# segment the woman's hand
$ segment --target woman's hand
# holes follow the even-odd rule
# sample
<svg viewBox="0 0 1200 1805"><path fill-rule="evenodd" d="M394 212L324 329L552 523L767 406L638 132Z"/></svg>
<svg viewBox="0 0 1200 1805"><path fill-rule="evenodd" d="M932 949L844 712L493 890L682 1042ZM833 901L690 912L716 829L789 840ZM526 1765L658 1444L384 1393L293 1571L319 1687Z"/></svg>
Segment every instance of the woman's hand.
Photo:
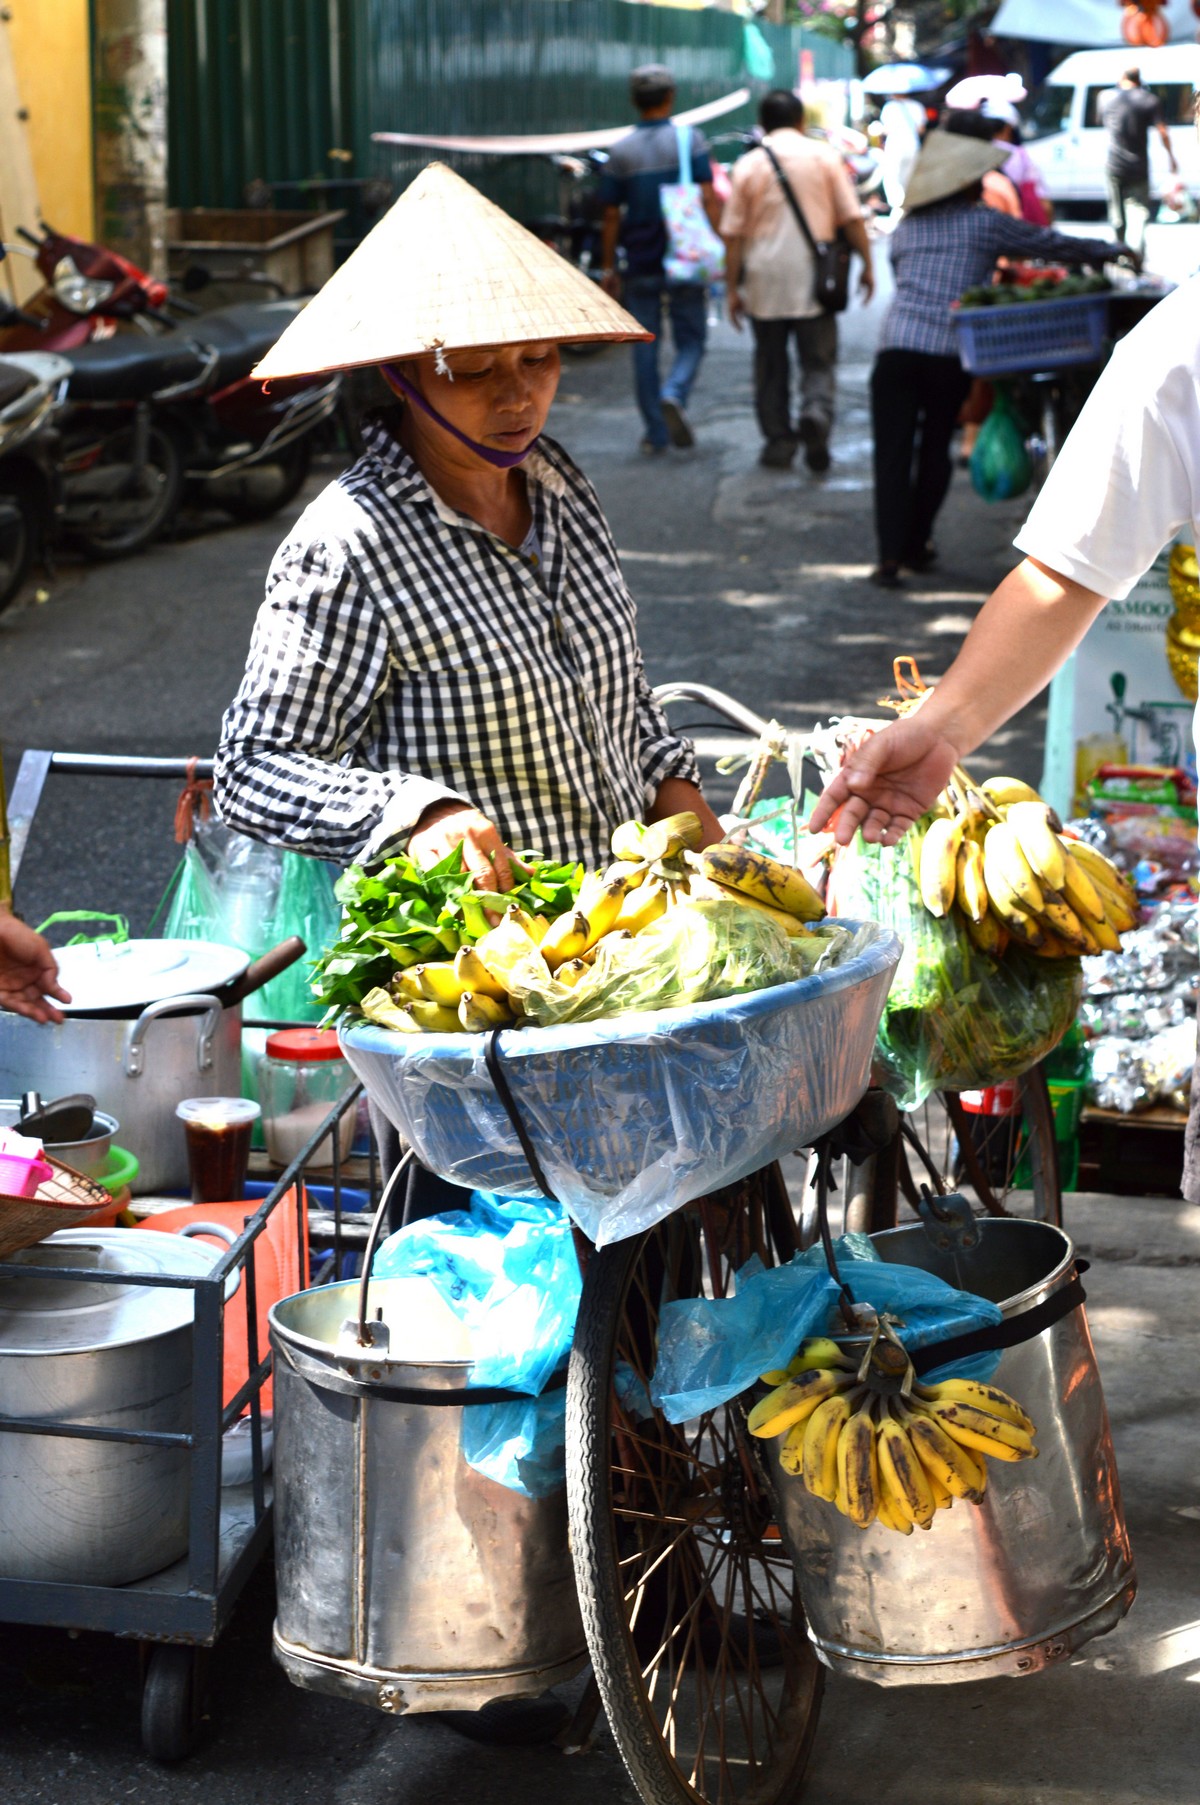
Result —
<svg viewBox="0 0 1200 1805"><path fill-rule="evenodd" d="M826 787L814 808L808 827L817 833L831 822L838 843L848 844L860 826L866 841L893 845L933 804L961 757L959 750L921 709L868 737Z"/></svg>
<svg viewBox="0 0 1200 1805"><path fill-rule="evenodd" d="M701 822L700 849L724 840L724 832L720 822L696 785L685 779L666 778L660 786L647 818L649 822L661 820L681 812L693 812Z"/></svg>
<svg viewBox="0 0 1200 1805"><path fill-rule="evenodd" d="M43 938L5 909L0 909L0 1007L41 1023L62 1022L62 1014L48 998L69 1004L71 998L58 983L58 968L51 948Z"/></svg>
<svg viewBox="0 0 1200 1805"><path fill-rule="evenodd" d="M461 846L465 869L473 876L477 888L487 891L506 892L514 886L509 851L495 826L479 811L466 804L449 802L434 805L424 811L408 841L408 855L424 869L440 861L456 846Z"/></svg>

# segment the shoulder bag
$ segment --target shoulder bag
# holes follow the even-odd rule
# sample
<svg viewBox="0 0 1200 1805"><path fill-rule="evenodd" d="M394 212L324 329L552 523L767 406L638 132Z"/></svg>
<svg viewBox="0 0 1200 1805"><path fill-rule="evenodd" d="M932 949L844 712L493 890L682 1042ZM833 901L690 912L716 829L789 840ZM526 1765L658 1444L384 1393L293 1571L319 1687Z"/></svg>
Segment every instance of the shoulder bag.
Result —
<svg viewBox="0 0 1200 1805"><path fill-rule="evenodd" d="M764 143L761 147L771 163L791 210L812 254L814 270L814 286L813 297L824 313L839 313L848 306L851 247L843 229L839 227L832 241L819 241L815 239L792 188L775 153Z"/></svg>
<svg viewBox="0 0 1200 1805"><path fill-rule="evenodd" d="M700 187L692 179L690 127L676 123L674 127L678 146L679 178L677 183L663 185L660 190L660 201L667 237L664 271L668 282L704 284L720 280L724 273L724 245L713 229L704 210Z"/></svg>

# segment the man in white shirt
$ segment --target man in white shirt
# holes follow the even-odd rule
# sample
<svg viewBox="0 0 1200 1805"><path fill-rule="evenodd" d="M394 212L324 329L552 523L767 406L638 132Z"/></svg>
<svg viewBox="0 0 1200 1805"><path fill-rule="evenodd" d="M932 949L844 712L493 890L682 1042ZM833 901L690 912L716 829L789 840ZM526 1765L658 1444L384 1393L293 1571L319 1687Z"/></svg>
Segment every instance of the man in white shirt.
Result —
<svg viewBox="0 0 1200 1805"><path fill-rule="evenodd" d="M921 708L870 738L829 785L811 817L814 831L832 819L838 840L846 844L860 825L867 840L892 844L929 808L954 767L1042 689L1082 638L1109 598L1124 599L1161 550L1184 527L1200 540L1200 279L1193 278L1156 306L1134 332L1120 342L1090 397L1015 544L1026 556L989 598L954 662ZM1194 1084L1183 1195L1200 1203L1200 1097Z"/></svg>
<svg viewBox="0 0 1200 1805"><path fill-rule="evenodd" d="M732 194L722 215L721 230L727 246L726 276L730 319L737 328L748 315L755 335L755 405L765 444L759 460L768 467L788 468L801 442L809 469L819 473L830 466L828 443L834 416L837 321L814 300L815 265L812 251L783 185L785 181L814 241L829 242L842 227L862 261L861 292L869 299L874 287L871 250L860 205L843 163L831 149L803 136L804 105L791 91L778 89L765 97L758 110L764 143L741 158L732 171ZM800 369L800 410L797 426L792 427L790 403L790 345L794 340Z"/></svg>

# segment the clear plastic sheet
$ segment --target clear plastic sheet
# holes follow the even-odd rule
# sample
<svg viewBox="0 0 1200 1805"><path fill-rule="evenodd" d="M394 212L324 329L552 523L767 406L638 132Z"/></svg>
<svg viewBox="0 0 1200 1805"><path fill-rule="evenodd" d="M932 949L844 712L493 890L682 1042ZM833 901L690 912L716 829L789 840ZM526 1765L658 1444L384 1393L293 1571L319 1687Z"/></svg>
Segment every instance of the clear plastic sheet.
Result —
<svg viewBox="0 0 1200 1805"><path fill-rule="evenodd" d="M699 901L686 908L674 909L631 938L609 937L602 941L592 967L571 987L556 980L531 942L528 955L510 968L509 993L540 1027L682 1006L768 988L835 966L853 943L852 932L833 924L790 938L764 913L724 901Z"/></svg>
<svg viewBox="0 0 1200 1805"><path fill-rule="evenodd" d="M998 960L974 947L956 910L939 920L926 911L917 888L909 841L893 848L865 844L860 838L839 857L834 869L836 913L871 917L899 932L905 948L886 1004L877 1047L879 1076L904 1110L916 1109L935 1089L972 1089L1017 1078L1053 1049L1074 1019L1083 988L1078 961L1038 959L1013 946Z"/></svg>
<svg viewBox="0 0 1200 1805"><path fill-rule="evenodd" d="M738 1273L735 1294L723 1299L689 1299L667 1303L662 1310L658 1358L651 1384L651 1398L670 1422L683 1423L751 1389L763 1372L784 1367L807 1336L845 1333L838 1307L838 1289L825 1267L814 1263L809 1252L785 1266L767 1269L752 1261ZM911 1352L936 1341L1002 1322L1002 1311L993 1303L953 1287L921 1269L875 1261L845 1259L843 1247L837 1263L857 1302L902 1319L896 1333ZM954 1375L988 1378L1002 1357L995 1351L932 1372L930 1378Z"/></svg>
<svg viewBox="0 0 1200 1805"><path fill-rule="evenodd" d="M867 1085L875 1033L900 948L895 936L877 926L852 923L851 955L832 970L768 989L687 1007L503 1034L499 1043L509 1083L549 1184L588 1237L601 1246L643 1231L692 1198L735 1181L824 1132L849 1112ZM406 1035L355 1022L340 1029L345 1056L372 1096L427 1166L456 1183L527 1196L538 1189L486 1067L482 1035Z"/></svg>

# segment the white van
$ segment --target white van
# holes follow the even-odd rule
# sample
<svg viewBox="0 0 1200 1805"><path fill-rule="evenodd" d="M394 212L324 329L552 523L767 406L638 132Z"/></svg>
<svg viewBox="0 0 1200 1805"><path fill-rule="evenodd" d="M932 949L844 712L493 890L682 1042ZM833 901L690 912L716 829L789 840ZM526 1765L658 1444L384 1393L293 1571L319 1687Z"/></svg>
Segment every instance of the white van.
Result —
<svg viewBox="0 0 1200 1805"><path fill-rule="evenodd" d="M1137 65L1144 85L1158 97L1184 182L1193 196L1200 194L1200 147L1194 122L1195 91L1200 88L1200 44L1179 43L1158 49L1134 48L1077 51L1066 58L1022 107L1023 137L1040 169L1057 212L1063 217L1103 217L1107 135L1099 120L1100 96L1116 86L1125 69ZM1159 136L1153 129L1149 136L1151 191L1161 197L1172 185L1169 165Z"/></svg>

